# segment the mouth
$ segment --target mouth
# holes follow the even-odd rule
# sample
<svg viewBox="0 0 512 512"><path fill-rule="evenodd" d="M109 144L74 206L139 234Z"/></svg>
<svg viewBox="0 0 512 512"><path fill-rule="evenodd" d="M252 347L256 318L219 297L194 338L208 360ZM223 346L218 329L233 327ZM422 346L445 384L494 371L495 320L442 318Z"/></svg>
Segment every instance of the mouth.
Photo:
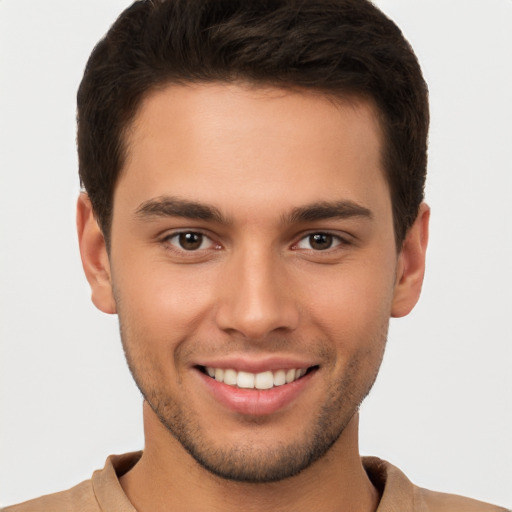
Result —
<svg viewBox="0 0 512 512"><path fill-rule="evenodd" d="M253 373L244 371L238 371L234 369L217 368L208 366L197 366L200 371L214 380L235 388L244 389L267 390L295 382L318 369L318 366L314 366L303 368L280 369L273 371L270 370L257 373Z"/></svg>

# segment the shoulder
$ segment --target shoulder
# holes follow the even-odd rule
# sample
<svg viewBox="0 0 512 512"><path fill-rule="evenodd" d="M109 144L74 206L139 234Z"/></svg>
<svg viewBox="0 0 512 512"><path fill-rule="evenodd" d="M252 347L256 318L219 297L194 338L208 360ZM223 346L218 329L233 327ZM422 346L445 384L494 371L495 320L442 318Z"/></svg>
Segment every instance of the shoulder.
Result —
<svg viewBox="0 0 512 512"><path fill-rule="evenodd" d="M121 455L112 455L107 458L104 468L94 472L91 479L83 482L68 490L44 496L19 504L0 509L0 512L100 512L104 510L114 510L118 512L136 512L126 496L119 481L119 477L131 469L141 457L142 452L133 452Z"/></svg>
<svg viewBox="0 0 512 512"><path fill-rule="evenodd" d="M473 499L457 495L450 494L431 491L417 487L415 487L415 500L418 504L419 510L427 512L511 512L504 508Z"/></svg>
<svg viewBox="0 0 512 512"><path fill-rule="evenodd" d="M381 499L377 512L394 512L398 510L405 510L413 512L512 512L507 509L469 498L451 494L436 492L421 488L413 484L399 469L388 462L375 457L363 457L363 464L368 475L373 484L381 492Z"/></svg>
<svg viewBox="0 0 512 512"><path fill-rule="evenodd" d="M100 511L94 492L91 480L87 480L68 490L44 496L19 504L3 508L0 512L96 512Z"/></svg>

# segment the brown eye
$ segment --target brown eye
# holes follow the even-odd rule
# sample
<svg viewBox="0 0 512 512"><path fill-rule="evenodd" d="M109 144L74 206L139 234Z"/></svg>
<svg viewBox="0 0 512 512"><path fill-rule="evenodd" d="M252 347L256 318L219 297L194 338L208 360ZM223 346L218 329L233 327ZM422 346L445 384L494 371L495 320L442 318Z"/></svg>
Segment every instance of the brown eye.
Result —
<svg viewBox="0 0 512 512"><path fill-rule="evenodd" d="M316 234L309 235L308 239L310 247L315 250L325 250L331 248L333 243L333 236L329 234L323 233L314 233Z"/></svg>
<svg viewBox="0 0 512 512"><path fill-rule="evenodd" d="M187 254L191 257L195 252L197 258L206 257L207 253L211 255L211 251L222 249L221 246L204 233L193 231L182 231L166 236L162 241L163 245L168 249L172 249L175 255L177 254L183 257Z"/></svg>
<svg viewBox="0 0 512 512"><path fill-rule="evenodd" d="M208 237L199 232L189 232L185 231L166 237L164 242L173 246L177 249L183 251L188 251L188 252L213 248L215 245L213 241Z"/></svg>
<svg viewBox="0 0 512 512"><path fill-rule="evenodd" d="M324 251L335 248L342 245L347 245L347 241L339 236L328 233L320 232L316 232L305 236L296 244L295 249L314 251Z"/></svg>
<svg viewBox="0 0 512 512"><path fill-rule="evenodd" d="M190 251L197 250L202 246L203 242L203 235L200 233L186 232L188 233L182 233L178 235L178 241L181 248Z"/></svg>

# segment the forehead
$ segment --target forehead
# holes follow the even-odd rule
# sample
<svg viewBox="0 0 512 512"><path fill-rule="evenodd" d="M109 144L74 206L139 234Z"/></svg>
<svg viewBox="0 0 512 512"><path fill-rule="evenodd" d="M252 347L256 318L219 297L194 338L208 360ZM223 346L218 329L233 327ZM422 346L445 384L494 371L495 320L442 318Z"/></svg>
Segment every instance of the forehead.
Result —
<svg viewBox="0 0 512 512"><path fill-rule="evenodd" d="M152 92L143 101L127 135L127 157L116 191L128 186L141 201L164 194L179 196L196 195L191 199L235 205L235 198L254 204L266 203L280 196L283 204L288 202L292 206L302 203L343 198L361 202L377 186L388 195L381 164L381 132L376 111L371 102L355 98L341 100L315 92L235 84L212 83L196 85L170 85Z"/></svg>
<svg viewBox="0 0 512 512"><path fill-rule="evenodd" d="M149 91L144 95L136 114L127 131L127 144L129 148L144 136L151 136L150 130L158 129L174 119L182 123L188 121L195 126L195 132L199 135L199 129L221 127L221 121L227 117L232 117L230 125L233 131L240 133L242 129L264 127L284 138L290 135L298 137L303 124L296 121L307 120L312 126L316 123L325 126L318 134L329 144L328 133L330 129L338 129L341 118L350 115L351 131L354 132L364 124L380 142L382 137L379 112L373 99L351 94L340 96L314 89L276 87L245 82L205 82L207 83L168 84ZM309 139L313 139L313 133L301 132ZM210 135L214 136L216 131L209 131ZM228 128L227 123L222 128Z"/></svg>

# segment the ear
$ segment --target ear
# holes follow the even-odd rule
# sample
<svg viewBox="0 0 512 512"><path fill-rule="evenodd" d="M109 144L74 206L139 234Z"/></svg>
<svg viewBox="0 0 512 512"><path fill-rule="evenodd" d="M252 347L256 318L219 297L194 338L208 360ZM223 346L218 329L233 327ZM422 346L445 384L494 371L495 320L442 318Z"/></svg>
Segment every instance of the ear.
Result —
<svg viewBox="0 0 512 512"><path fill-rule="evenodd" d="M408 231L400 252L398 259L396 281L391 313L391 317L402 317L410 313L417 302L421 292L425 269L425 259L428 240L428 233L430 213L430 208L424 202L419 207L419 212L415 221Z"/></svg>
<svg viewBox="0 0 512 512"><path fill-rule="evenodd" d="M103 312L110 314L116 313L116 307L113 294L109 259L103 234L96 220L89 197L86 193L81 193L77 202L77 227L80 251L83 268L92 291L91 300L97 308Z"/></svg>

